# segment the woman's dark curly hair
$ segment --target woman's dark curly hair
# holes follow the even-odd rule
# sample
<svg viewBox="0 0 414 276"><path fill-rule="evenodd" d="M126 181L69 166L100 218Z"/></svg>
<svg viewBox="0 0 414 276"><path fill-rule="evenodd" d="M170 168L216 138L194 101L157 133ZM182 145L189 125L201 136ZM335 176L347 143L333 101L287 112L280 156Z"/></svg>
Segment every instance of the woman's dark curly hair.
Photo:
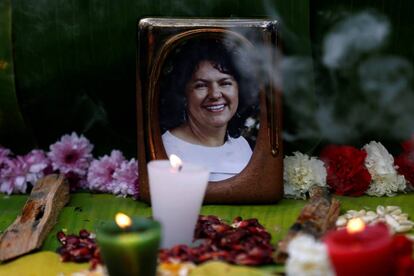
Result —
<svg viewBox="0 0 414 276"><path fill-rule="evenodd" d="M239 102L236 114L233 116L228 125L228 133L231 137L235 138L239 137L244 127L245 120L253 113L257 112L258 106L258 91L259 89L255 74L249 70L254 66L248 66L245 61L246 57L243 53L242 47L231 41L217 38L205 38L192 38L187 40L176 47L166 60L163 66L160 78L160 119L161 133L179 126L185 122L187 118L186 111L186 100L185 91L187 83L190 81L194 72L201 61L210 61L216 69L223 73L232 75L238 84L239 92Z"/></svg>

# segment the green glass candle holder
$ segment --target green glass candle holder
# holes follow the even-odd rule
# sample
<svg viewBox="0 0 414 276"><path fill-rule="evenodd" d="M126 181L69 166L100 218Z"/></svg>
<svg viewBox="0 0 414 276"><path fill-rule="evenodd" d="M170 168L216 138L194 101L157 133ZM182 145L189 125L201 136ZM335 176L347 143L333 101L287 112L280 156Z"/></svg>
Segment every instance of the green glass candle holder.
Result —
<svg viewBox="0 0 414 276"><path fill-rule="evenodd" d="M136 217L132 219L132 225L125 229L120 228L114 221L107 222L97 229L97 234L96 238L100 248L101 256L108 270L109 275L113 276L142 275L147 276L156 275L157 261L157 255L160 244L161 231L159 222L148 219Z"/></svg>

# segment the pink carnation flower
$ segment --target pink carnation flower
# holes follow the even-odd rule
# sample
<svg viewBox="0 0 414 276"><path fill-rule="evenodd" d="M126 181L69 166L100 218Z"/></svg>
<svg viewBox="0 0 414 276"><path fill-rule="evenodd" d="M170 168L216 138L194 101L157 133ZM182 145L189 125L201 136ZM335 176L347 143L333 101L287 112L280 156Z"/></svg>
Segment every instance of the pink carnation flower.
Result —
<svg viewBox="0 0 414 276"><path fill-rule="evenodd" d="M121 152L117 150L113 150L110 156L106 155L102 157L97 160L92 161L92 162L87 175L88 187L90 190L94 190L104 192L110 192L109 187L114 186L113 181L115 181L114 176L115 171L118 169L125 160L125 159Z"/></svg>
<svg viewBox="0 0 414 276"><path fill-rule="evenodd" d="M134 158L129 161L124 161L119 168L115 171L114 176L114 180L109 187L110 191L115 194L125 196L130 195L138 198L138 163Z"/></svg>
<svg viewBox="0 0 414 276"><path fill-rule="evenodd" d="M50 151L48 155L52 163L53 170L58 170L64 174L75 174L80 177L86 176L89 165L93 158L92 153L93 145L89 141L89 140L82 135L80 137L74 132L70 135L65 135L61 137L61 140L55 143L50 146Z"/></svg>

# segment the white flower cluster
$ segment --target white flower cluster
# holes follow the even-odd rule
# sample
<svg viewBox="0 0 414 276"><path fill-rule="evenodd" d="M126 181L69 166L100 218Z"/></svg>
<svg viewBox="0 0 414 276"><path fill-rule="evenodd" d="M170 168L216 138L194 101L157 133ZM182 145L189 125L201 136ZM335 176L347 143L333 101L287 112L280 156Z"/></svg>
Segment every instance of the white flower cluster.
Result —
<svg viewBox="0 0 414 276"><path fill-rule="evenodd" d="M398 174L394 165L394 159L392 155L388 153L385 147L379 142L372 141L366 145L362 148L367 152L367 156L365 160L365 166L368 170L371 175L372 179L371 183L366 193L371 196L378 196L378 197L386 195L389 196L394 196L397 192L402 191L406 188L406 181L404 176Z"/></svg>
<svg viewBox="0 0 414 276"><path fill-rule="evenodd" d="M292 240L289 244L288 249L289 258L286 263L286 274L289 276L295 276L299 275L304 276L334 276L333 268L330 262L326 246L324 243L316 241L312 236L306 235L300 235Z"/></svg>
<svg viewBox="0 0 414 276"><path fill-rule="evenodd" d="M405 177L397 172L398 167L394 165L394 158L380 142L371 141L363 147L367 154L365 161L365 166L369 172L372 179L369 187L365 193L371 196L393 196L400 192L404 192L407 186ZM310 157L299 152L294 152L293 156L286 156L284 159L284 172L283 176L284 182L284 193L286 198L301 199L306 199L306 194L313 185L326 186L326 182L327 172L323 162L315 157Z"/></svg>
<svg viewBox="0 0 414 276"><path fill-rule="evenodd" d="M326 170L322 161L314 157L309 157L308 155L298 152L294 152L294 156L286 156L284 159L284 189L285 197L289 198L300 199L306 199L306 194L313 185L326 186L326 178L327 174Z"/></svg>

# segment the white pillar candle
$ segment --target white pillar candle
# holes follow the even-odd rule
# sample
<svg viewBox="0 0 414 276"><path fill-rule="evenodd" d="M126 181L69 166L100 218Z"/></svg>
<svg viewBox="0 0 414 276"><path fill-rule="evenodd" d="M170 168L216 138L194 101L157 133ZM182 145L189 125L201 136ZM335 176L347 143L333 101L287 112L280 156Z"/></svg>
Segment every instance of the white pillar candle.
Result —
<svg viewBox="0 0 414 276"><path fill-rule="evenodd" d="M185 163L179 168L173 168L168 160L155 160L148 163L148 168L150 191L153 218L159 221L162 227L162 247L167 248L179 244L190 244L193 239L195 227L202 204L208 181L209 175L208 170L203 167L191 164Z"/></svg>

